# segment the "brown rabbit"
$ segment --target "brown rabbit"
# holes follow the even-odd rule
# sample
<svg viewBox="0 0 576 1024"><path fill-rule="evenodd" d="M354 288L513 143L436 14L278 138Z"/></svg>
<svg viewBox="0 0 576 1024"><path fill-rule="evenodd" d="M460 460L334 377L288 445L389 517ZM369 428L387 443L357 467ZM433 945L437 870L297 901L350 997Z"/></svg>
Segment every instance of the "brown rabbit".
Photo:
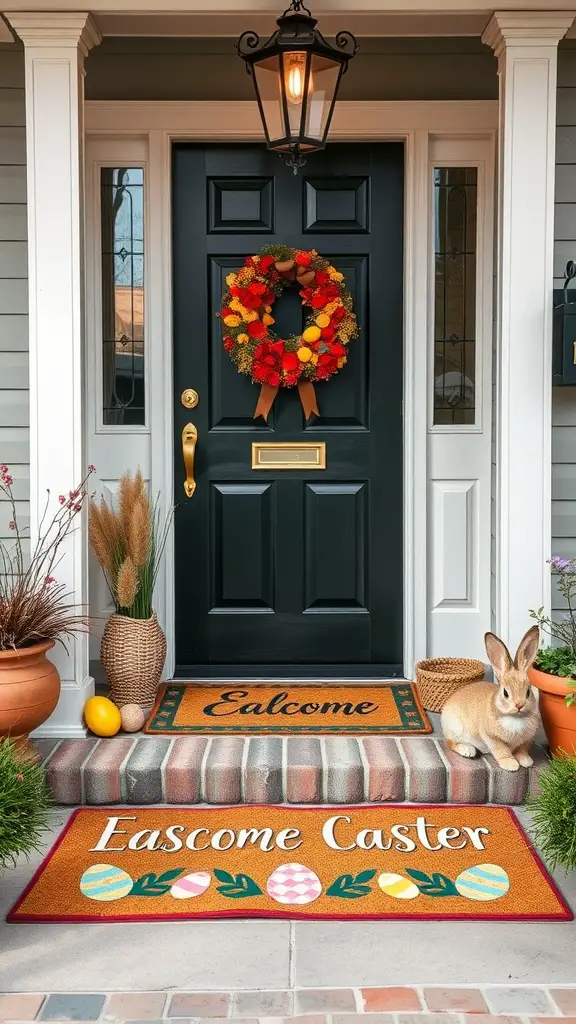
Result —
<svg viewBox="0 0 576 1024"><path fill-rule="evenodd" d="M490 631L485 636L486 651L495 676L496 685L486 681L474 682L456 691L447 701L442 712L442 725L445 738L449 748L466 757L474 757L478 751L491 753L501 767L509 771L516 771L520 766L530 767L533 763L529 750L539 724L539 714L535 697L527 674L537 655L539 644L539 628L535 625L529 629L521 641L513 663L506 645Z"/></svg>

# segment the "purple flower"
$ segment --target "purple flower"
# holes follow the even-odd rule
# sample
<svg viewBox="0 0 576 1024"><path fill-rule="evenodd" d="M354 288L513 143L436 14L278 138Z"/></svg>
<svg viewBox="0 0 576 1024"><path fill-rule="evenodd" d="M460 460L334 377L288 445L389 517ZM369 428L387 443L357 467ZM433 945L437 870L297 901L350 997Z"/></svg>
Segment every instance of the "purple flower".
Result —
<svg viewBox="0 0 576 1024"><path fill-rule="evenodd" d="M548 561L554 571L555 570L561 572L572 566L572 563L570 559L563 558L559 556L554 556L548 560Z"/></svg>
<svg viewBox="0 0 576 1024"><path fill-rule="evenodd" d="M17 530L16 529L16 524L14 521L10 521L8 525L8 528L13 531Z"/></svg>

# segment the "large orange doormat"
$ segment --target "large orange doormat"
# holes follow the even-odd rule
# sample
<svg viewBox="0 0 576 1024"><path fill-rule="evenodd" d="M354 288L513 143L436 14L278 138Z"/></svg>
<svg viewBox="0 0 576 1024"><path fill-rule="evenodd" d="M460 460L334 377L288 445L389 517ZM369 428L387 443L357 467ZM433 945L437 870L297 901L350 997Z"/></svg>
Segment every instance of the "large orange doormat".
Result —
<svg viewBox="0 0 576 1024"><path fill-rule="evenodd" d="M288 683L276 683L272 685L234 684L214 685L169 683L160 688L156 703L145 725L145 732L157 734L275 734L279 735L300 734L332 735L337 734L419 734L431 732L432 728L421 705L415 686L411 683L386 684L357 686L313 684L292 686Z"/></svg>
<svg viewBox="0 0 576 1024"><path fill-rule="evenodd" d="M9 915L8 921L87 922L242 917L321 919L380 919L569 920L573 915L538 858L512 811L504 807L423 805L300 808L248 805L216 808L122 808L78 810Z"/></svg>

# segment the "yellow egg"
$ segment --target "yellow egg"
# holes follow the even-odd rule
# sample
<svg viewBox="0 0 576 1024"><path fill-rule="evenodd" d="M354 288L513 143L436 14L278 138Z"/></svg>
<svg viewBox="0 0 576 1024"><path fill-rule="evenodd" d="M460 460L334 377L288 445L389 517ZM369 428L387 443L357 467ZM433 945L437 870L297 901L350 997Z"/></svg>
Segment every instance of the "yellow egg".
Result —
<svg viewBox="0 0 576 1024"><path fill-rule="evenodd" d="M320 327L312 325L305 329L302 335L302 340L306 342L315 342L320 338L321 334Z"/></svg>
<svg viewBox="0 0 576 1024"><path fill-rule="evenodd" d="M381 890L387 895L397 899L415 899L420 893L418 888L413 882L398 874L392 873L382 873L378 878L378 884Z"/></svg>
<svg viewBox="0 0 576 1024"><path fill-rule="evenodd" d="M87 727L97 736L108 737L116 735L121 727L121 713L117 706L107 698L99 696L95 696L88 699L84 708L84 716Z"/></svg>
<svg viewBox="0 0 576 1024"><path fill-rule="evenodd" d="M309 362L312 356L312 352L307 346L303 346L298 349L297 354L299 360L304 363Z"/></svg>
<svg viewBox="0 0 576 1024"><path fill-rule="evenodd" d="M319 328L325 328L329 326L330 322L330 317L324 313L320 313L316 318L316 323Z"/></svg>

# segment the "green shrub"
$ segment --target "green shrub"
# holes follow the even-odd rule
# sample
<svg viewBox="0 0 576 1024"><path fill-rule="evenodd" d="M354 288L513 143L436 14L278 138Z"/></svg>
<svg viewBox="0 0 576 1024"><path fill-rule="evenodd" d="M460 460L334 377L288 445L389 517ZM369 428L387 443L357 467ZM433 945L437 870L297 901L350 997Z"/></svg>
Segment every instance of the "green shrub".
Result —
<svg viewBox="0 0 576 1024"><path fill-rule="evenodd" d="M533 820L535 840L545 859L552 869L559 865L568 870L576 870L576 756L562 754L554 757L538 778L540 794L531 800L529 808Z"/></svg>
<svg viewBox="0 0 576 1024"><path fill-rule="evenodd" d="M32 761L18 756L13 743L8 739L1 739L0 744L0 870L13 865L19 855L29 856L32 851L38 850L43 834L49 827L48 808L51 802L43 769Z"/></svg>

